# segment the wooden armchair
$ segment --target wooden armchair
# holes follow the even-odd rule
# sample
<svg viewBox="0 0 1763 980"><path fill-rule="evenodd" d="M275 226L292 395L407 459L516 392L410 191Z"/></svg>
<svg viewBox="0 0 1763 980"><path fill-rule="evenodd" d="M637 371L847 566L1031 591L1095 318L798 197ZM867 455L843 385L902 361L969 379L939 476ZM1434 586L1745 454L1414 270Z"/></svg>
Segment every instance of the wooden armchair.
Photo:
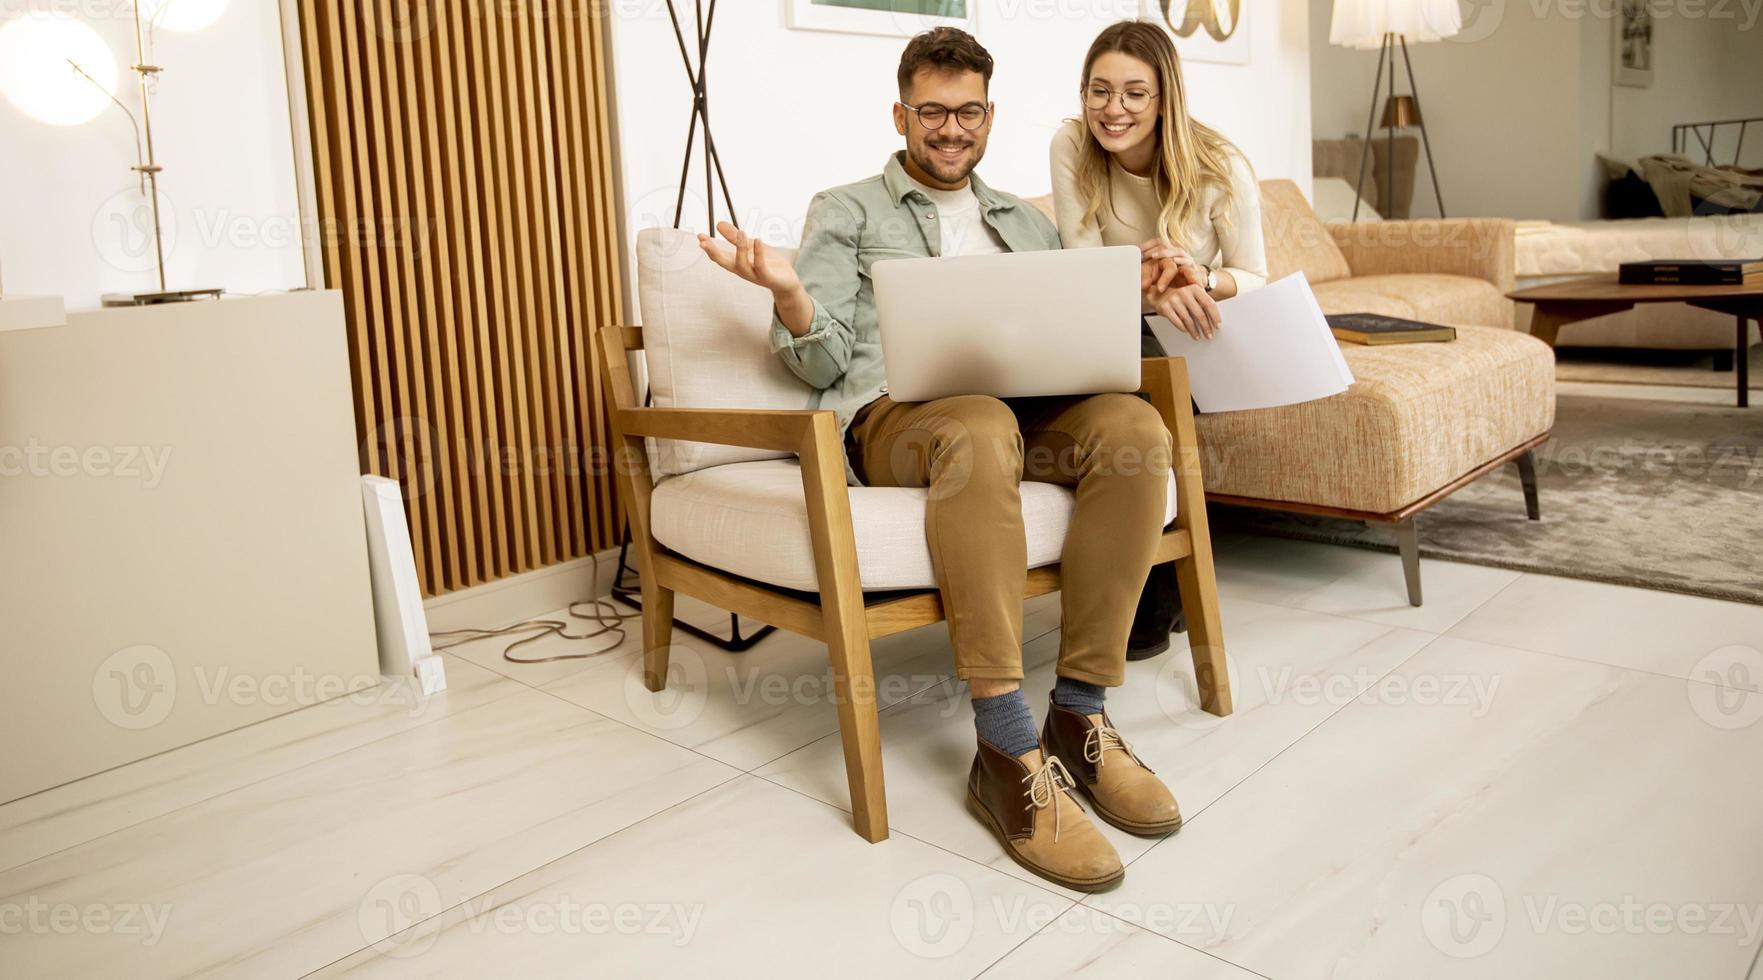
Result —
<svg viewBox="0 0 1763 980"><path fill-rule="evenodd" d="M888 831L870 640L937 622L945 615L938 591L888 592L866 598L860 576L852 507L844 471L844 450L834 413L826 410L642 408L627 367L626 352L644 348L642 328L608 327L598 331L620 485L641 573L645 683L652 692L664 689L676 591L827 644L856 832L873 843L887 838ZM800 592L772 587L689 559L665 547L652 536L651 503L657 485L645 437L797 454L801 463L801 480L818 589L818 601ZM1174 437L1176 512L1173 528L1163 534L1157 561L1176 560L1202 708L1215 715L1229 715L1231 704L1205 508L1204 489L1185 364L1178 358L1145 359L1140 390L1150 397ZM1060 589L1057 564L1030 570L1025 599Z"/></svg>

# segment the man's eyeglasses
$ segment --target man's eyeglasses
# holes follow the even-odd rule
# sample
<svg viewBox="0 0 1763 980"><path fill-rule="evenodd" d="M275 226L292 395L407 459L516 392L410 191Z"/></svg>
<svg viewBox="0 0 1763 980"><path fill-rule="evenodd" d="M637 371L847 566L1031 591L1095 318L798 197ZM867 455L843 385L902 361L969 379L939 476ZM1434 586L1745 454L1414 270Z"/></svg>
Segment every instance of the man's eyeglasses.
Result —
<svg viewBox="0 0 1763 980"><path fill-rule="evenodd" d="M952 112L962 130L973 131L983 127L991 111L985 103L971 102L954 109L938 103L927 103L916 106L899 101L900 106L916 114L920 125L927 130L935 131L943 128Z"/></svg>
<svg viewBox="0 0 1763 980"><path fill-rule="evenodd" d="M1134 89L1117 94L1105 86L1091 86L1085 90L1083 98L1085 105L1088 109L1098 111L1105 110L1114 99L1118 97L1123 110L1129 113L1139 113L1148 108L1158 93Z"/></svg>

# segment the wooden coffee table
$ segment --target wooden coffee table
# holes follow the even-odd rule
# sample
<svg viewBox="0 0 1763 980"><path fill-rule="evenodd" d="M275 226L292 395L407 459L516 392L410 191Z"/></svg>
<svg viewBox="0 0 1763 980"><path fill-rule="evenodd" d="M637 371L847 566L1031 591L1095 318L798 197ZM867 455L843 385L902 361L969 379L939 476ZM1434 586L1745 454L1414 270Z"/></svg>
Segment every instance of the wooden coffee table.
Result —
<svg viewBox="0 0 1763 980"><path fill-rule="evenodd" d="M1601 315L1623 311L1640 304L1678 302L1736 317L1734 356L1738 407L1748 407L1748 320L1763 322L1763 285L1625 285L1618 283L1616 274L1604 274L1529 288L1507 294L1510 300L1535 304L1530 333L1553 348L1561 326Z"/></svg>

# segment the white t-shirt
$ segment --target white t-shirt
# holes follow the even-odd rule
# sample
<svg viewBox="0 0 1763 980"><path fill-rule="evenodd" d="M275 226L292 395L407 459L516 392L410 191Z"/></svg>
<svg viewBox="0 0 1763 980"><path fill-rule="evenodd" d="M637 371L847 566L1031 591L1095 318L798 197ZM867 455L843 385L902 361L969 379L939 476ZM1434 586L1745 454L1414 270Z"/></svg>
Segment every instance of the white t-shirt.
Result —
<svg viewBox="0 0 1763 980"><path fill-rule="evenodd" d="M986 224L978 200L973 191L971 181L963 188L951 191L932 188L912 179L913 186L931 201L940 231L940 255L948 256L1004 253L1008 249L990 226Z"/></svg>

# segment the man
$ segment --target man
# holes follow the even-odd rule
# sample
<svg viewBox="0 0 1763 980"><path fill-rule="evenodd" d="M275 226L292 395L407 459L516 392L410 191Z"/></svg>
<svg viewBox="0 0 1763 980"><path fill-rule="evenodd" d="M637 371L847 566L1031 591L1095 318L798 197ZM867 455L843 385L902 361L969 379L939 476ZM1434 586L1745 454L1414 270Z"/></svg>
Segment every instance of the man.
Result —
<svg viewBox="0 0 1763 980"><path fill-rule="evenodd" d="M817 390L810 407L834 410L845 429L849 478L872 485L927 487L926 535L949 623L958 676L969 683L979 746L968 780L968 806L1019 863L1050 880L1081 890L1106 889L1125 875L1119 856L1066 791L1078 788L1103 818L1129 832L1160 835L1180 826L1179 810L1167 788L1138 759L1104 713L1105 688L1123 683L1128 631L1164 523L1171 440L1157 412L1131 393L1010 400L965 395L917 403L894 402L886 393L869 266L881 259L1060 248L1056 228L1038 209L983 184L973 170L983 156L995 112L987 96L993 60L974 38L954 28L941 28L913 37L901 59L893 120L906 145L877 177L820 193L810 207L795 268L725 222L718 227L733 249L701 235L701 246L722 267L773 292L772 346L790 369ZM1074 487L1076 500L1063 555L1063 628L1057 680L1040 736L1021 688L1022 599L1027 558L1018 486L1023 478Z"/></svg>

